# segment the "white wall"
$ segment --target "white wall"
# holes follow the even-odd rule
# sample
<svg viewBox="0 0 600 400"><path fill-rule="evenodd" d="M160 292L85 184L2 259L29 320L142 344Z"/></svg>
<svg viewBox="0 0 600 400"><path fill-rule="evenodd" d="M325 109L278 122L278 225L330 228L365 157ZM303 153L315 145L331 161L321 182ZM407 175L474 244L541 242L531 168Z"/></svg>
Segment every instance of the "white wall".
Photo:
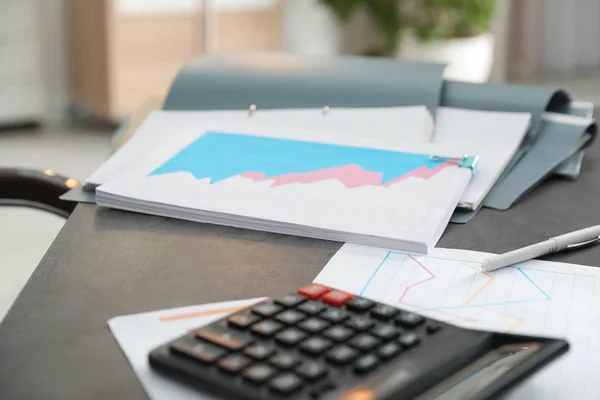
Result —
<svg viewBox="0 0 600 400"><path fill-rule="evenodd" d="M61 121L66 116L69 104L69 79L67 9L67 0L36 0L38 5L40 21L40 39L42 46L43 81L45 89L46 116L49 122Z"/></svg>
<svg viewBox="0 0 600 400"><path fill-rule="evenodd" d="M600 0L544 0L543 5L542 28L542 52L541 67L543 72L573 72L579 70L595 69L600 68L600 17Z"/></svg>

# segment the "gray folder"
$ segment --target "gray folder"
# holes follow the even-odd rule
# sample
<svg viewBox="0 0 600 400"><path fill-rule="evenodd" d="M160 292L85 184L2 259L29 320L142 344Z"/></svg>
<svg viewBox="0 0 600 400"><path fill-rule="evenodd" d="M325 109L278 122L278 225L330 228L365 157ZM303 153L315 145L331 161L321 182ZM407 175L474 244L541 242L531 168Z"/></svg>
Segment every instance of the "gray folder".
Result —
<svg viewBox="0 0 600 400"><path fill-rule="evenodd" d="M164 110L192 110L247 109L254 104L259 109L308 108L328 106L335 107L375 107L424 105L434 114L440 102L445 64L421 63L400 63L393 60L373 59L361 57L303 57L281 54L220 54L201 57L191 62L181 69L173 83L164 105Z"/></svg>
<svg viewBox="0 0 600 400"><path fill-rule="evenodd" d="M322 57L285 54L220 54L198 57L181 68L173 82L164 104L164 110L188 110L247 109L253 105L260 109L332 107L375 107L424 105L435 115L438 106L496 111L529 112L532 116L532 125L521 148L484 202L485 206L500 209L508 208L547 176L553 173L576 177L583 157L579 152L594 139L597 127L589 118L590 106L572 102L567 92L558 89L521 85L512 85L485 83L479 84L443 80L444 64L405 62L387 59L350 56ZM588 123L574 125L545 120L544 115L548 113L581 115ZM466 222L476 213L458 211L453 217L452 222ZM589 140L582 142L584 134Z"/></svg>
<svg viewBox="0 0 600 400"><path fill-rule="evenodd" d="M567 92L558 89L533 86L485 83L481 84L443 80L444 64L401 62L395 60L347 56L327 57L300 56L287 54L219 54L197 58L184 67L175 79L164 106L168 110L244 109L253 104L258 108L299 108L328 106L361 107L426 105L434 115L438 106L496 111L529 112L532 116L532 123L523 144L485 201L486 206L502 209L510 205L538 183L540 178L552 173L563 162L573 149L567 147L580 139L583 132L559 126L550 128L542 120L545 112L584 114L589 110L573 104ZM547 154L543 163L535 156L550 146L556 151ZM553 135L554 129L563 132L568 138ZM587 131L593 136L596 130L590 127ZM553 129L544 135L545 129Z"/></svg>

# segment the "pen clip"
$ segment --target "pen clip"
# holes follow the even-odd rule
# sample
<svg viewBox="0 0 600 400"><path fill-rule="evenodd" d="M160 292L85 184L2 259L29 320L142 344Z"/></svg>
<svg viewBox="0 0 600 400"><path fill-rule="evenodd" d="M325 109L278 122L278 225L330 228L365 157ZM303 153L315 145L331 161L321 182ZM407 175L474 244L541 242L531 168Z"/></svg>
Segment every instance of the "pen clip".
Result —
<svg viewBox="0 0 600 400"><path fill-rule="evenodd" d="M587 246L600 241L600 236L593 239L579 243L568 245L566 247L567 250L574 250L583 247Z"/></svg>

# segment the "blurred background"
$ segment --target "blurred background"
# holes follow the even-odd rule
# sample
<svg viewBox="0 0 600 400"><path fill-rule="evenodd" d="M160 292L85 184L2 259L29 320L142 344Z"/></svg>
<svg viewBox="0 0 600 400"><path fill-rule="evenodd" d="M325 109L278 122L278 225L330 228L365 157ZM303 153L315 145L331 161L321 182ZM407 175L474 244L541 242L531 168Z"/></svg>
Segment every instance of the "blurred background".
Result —
<svg viewBox="0 0 600 400"><path fill-rule="evenodd" d="M577 99L600 103L600 0L121 0L0 0L0 166L22 166L59 171L80 180L85 179L108 155L111 137L119 124L147 101L164 96L176 72L189 59L207 52L234 51L248 52L277 51L317 55L358 54L399 59L449 62L446 78L477 82L486 81L528 83L564 87ZM65 221L33 211L2 208L0 212L0 319Z"/></svg>
<svg viewBox="0 0 600 400"><path fill-rule="evenodd" d="M443 60L451 62L450 77L459 79L528 82L563 86L579 98L600 102L600 2L595 0L198 0L0 0L0 121L4 124L21 120L50 122L63 120L75 106L76 116L86 116L86 112L115 123L129 114L150 96L163 95L181 64L203 52L226 51L281 51L310 54L334 55L341 53L365 54L403 59Z"/></svg>

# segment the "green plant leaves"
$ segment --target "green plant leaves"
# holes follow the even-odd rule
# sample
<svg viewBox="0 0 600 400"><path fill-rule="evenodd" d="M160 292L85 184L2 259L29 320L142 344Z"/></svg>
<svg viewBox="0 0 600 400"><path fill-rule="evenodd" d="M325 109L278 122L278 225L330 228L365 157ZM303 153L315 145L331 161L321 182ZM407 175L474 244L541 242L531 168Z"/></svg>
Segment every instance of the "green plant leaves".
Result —
<svg viewBox="0 0 600 400"><path fill-rule="evenodd" d="M369 0L319 0L321 4L328 6L342 23L348 22L352 16L359 6L363 5L369 2ZM305 0L294 0L297 1L307 1Z"/></svg>
<svg viewBox="0 0 600 400"><path fill-rule="evenodd" d="M452 38L468 37L483 33L489 29L496 5L496 0L318 0L323 4L329 7L343 24L348 22L361 6L365 7L380 33L384 43L382 49L373 50L372 54L392 54L395 50L401 34L403 30L408 29L412 30L420 41L431 41Z"/></svg>
<svg viewBox="0 0 600 400"><path fill-rule="evenodd" d="M399 34L402 29L402 22L397 2L388 0L371 0L366 2L367 8L377 27L384 39L384 47L383 51L388 54L393 53L396 49L399 38Z"/></svg>

